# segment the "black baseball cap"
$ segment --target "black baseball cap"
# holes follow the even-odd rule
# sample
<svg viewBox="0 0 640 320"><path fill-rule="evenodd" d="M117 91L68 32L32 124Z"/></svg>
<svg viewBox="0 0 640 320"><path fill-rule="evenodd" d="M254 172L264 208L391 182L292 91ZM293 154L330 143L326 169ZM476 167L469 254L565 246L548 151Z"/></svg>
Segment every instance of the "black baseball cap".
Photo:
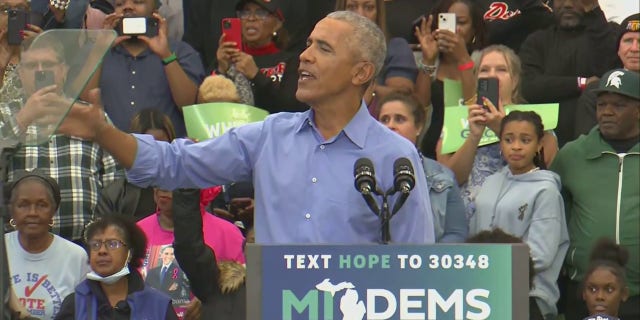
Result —
<svg viewBox="0 0 640 320"><path fill-rule="evenodd" d="M248 3L254 3L258 5L272 14L276 16L279 20L284 21L284 16L277 1L278 0L240 0L236 6L236 11L240 11Z"/></svg>

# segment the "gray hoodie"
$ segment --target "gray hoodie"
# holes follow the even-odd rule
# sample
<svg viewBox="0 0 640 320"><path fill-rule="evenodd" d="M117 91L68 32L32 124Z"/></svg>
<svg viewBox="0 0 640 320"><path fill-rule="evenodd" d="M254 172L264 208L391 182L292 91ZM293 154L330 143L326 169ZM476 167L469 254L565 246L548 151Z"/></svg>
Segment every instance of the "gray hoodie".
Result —
<svg viewBox="0 0 640 320"><path fill-rule="evenodd" d="M530 255L534 262L535 276L533 282L534 287L530 290L530 296L535 298L538 305L546 319L554 319L557 315L556 303L560 294L556 282L566 253L569 245L569 237L566 224L563 199L560 193L561 185L559 176L553 172L545 170L538 170L514 176L507 166L486 179L475 200L476 212L470 222L470 235L486 230L500 228L506 232L521 238L530 247Z"/></svg>

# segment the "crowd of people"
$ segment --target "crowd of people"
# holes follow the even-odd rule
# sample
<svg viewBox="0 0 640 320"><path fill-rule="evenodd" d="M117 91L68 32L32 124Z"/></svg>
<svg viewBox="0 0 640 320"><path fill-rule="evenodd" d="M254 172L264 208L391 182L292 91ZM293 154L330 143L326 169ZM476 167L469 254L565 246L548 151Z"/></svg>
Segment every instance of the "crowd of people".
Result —
<svg viewBox="0 0 640 320"><path fill-rule="evenodd" d="M530 251L530 319L578 320L598 315L612 319L640 319L640 7L628 0L538 0L516 1L462 0L237 0L50 0L0 0L0 176L8 214L4 226L5 253L1 308L6 319L244 319L247 304L245 244L356 244L381 243L380 220L354 185L354 162L367 157L376 168L393 168L395 160L404 156L414 167L415 186L390 223L391 242L419 244L480 242L525 243ZM208 102L243 103L271 113L262 121L234 128L219 137L202 141L188 138L183 107ZM446 114L454 108L466 108L468 130L454 153L445 148ZM557 125L551 128L533 104L558 104ZM379 189L394 188L393 171L379 169L374 175ZM479 82L488 78L497 80L497 97L479 95ZM224 30L224 18L238 18L241 44ZM143 17L147 31L128 33L124 22ZM455 15L455 30L439 27L441 14ZM74 41L59 41L47 30L68 30ZM460 91L454 106L447 85L458 82ZM96 49L104 39L110 39L105 53ZM15 18L23 14L26 20L16 31Z"/></svg>

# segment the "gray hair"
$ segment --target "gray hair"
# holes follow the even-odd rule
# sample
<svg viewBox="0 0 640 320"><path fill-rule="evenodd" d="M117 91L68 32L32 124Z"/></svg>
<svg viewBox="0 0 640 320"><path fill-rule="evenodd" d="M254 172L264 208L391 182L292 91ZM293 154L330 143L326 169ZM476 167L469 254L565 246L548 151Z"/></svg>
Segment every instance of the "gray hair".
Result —
<svg viewBox="0 0 640 320"><path fill-rule="evenodd" d="M353 47L355 52L366 61L372 63L375 69L373 81L379 73L383 66L386 55L386 40L383 32L376 24L365 17L350 11L337 11L326 15L329 18L345 22L352 26L354 30L349 36L349 45Z"/></svg>

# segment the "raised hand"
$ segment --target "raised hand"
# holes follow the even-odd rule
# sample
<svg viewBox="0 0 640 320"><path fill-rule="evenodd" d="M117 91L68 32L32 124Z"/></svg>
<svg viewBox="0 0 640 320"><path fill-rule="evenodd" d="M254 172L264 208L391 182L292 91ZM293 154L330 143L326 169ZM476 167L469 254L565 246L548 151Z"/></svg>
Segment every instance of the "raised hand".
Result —
<svg viewBox="0 0 640 320"><path fill-rule="evenodd" d="M147 44L150 50L160 57L162 59L169 57L172 53L170 49L167 34L167 24L166 19L161 16L157 13L153 13L153 17L158 20L158 35L153 37L149 37L142 35L137 37L141 40Z"/></svg>
<svg viewBox="0 0 640 320"><path fill-rule="evenodd" d="M463 38L458 34L452 32L448 30L442 30L438 29L435 33L435 37L437 41L438 45L438 49L443 53L452 55L458 64L465 63L471 59L467 50L465 42Z"/></svg>
<svg viewBox="0 0 640 320"><path fill-rule="evenodd" d="M231 58L239 53L236 42L229 41L225 41L225 35L223 32L219 40L218 47L216 54L217 59L218 63L218 71L223 72L221 73L226 73L233 62Z"/></svg>
<svg viewBox="0 0 640 320"><path fill-rule="evenodd" d="M237 70L250 80L255 78L255 77L259 71L259 69L256 64L252 56L243 52L238 52L232 56L232 60Z"/></svg>
<svg viewBox="0 0 640 320"><path fill-rule="evenodd" d="M439 52L438 44L435 38L435 34L432 30L433 15L429 15L427 20L422 16L420 26L415 28L415 35L419 41L422 53L423 63L430 65L435 64L435 61Z"/></svg>

